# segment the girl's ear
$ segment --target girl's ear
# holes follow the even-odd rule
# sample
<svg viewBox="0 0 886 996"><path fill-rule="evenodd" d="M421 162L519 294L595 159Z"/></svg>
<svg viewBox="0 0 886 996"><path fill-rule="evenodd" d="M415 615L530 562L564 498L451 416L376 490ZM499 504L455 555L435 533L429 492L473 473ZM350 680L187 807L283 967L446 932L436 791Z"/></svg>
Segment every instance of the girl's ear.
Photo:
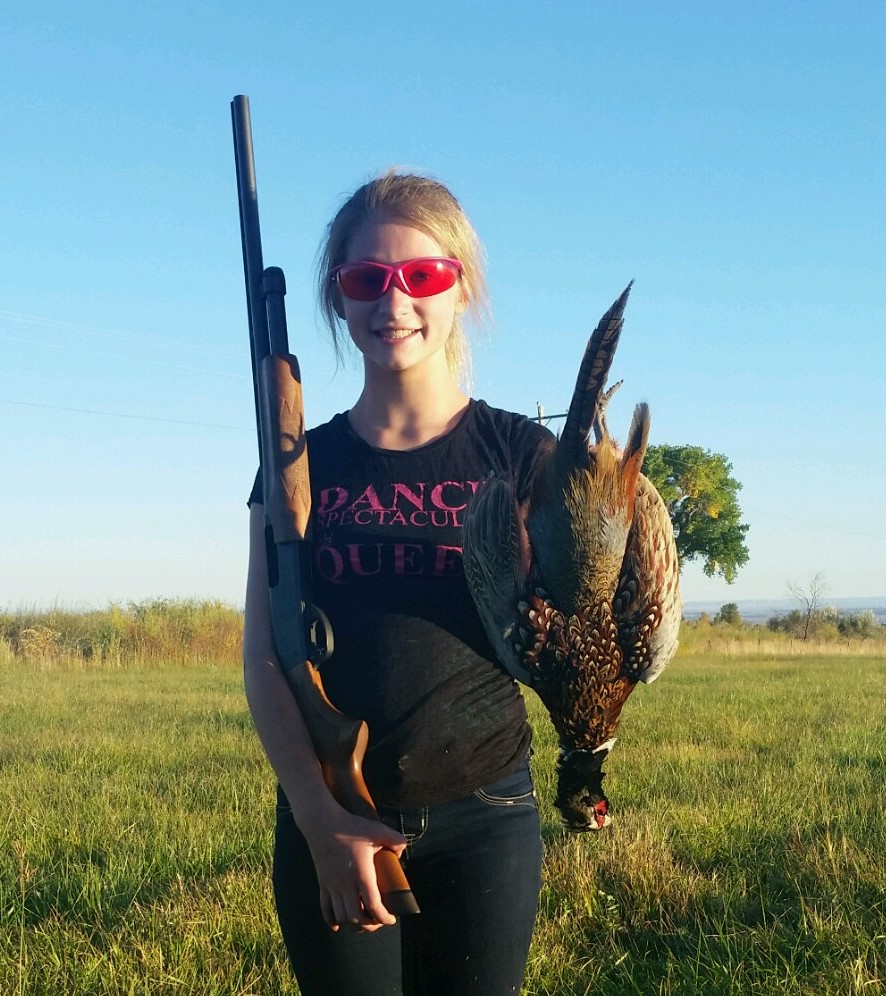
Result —
<svg viewBox="0 0 886 996"><path fill-rule="evenodd" d="M456 315L461 315L466 309L470 302L470 293L463 280L459 283L459 292L456 303L455 309Z"/></svg>
<svg viewBox="0 0 886 996"><path fill-rule="evenodd" d="M336 314L340 319L345 320L345 313L341 293L336 285L333 290L332 299L333 308Z"/></svg>

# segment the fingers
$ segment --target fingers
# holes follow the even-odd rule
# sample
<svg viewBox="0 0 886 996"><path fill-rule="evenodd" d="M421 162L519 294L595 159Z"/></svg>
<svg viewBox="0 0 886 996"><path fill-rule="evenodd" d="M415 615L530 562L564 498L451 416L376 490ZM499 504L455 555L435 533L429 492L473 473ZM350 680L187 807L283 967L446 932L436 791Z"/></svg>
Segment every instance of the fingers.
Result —
<svg viewBox="0 0 886 996"><path fill-rule="evenodd" d="M372 931L397 922L395 916L383 905L374 856L382 850L399 856L406 847L406 840L402 835L379 822L356 818L349 814L333 828L327 826L326 831L311 837L309 841L320 887L320 902L323 918L332 930Z"/></svg>
<svg viewBox="0 0 886 996"><path fill-rule="evenodd" d="M360 890L360 898L363 913L379 926L396 924L396 918L384 905L378 883L375 865L373 860L372 874L362 882Z"/></svg>
<svg viewBox="0 0 886 996"><path fill-rule="evenodd" d="M339 930L339 924L337 920L334 907L331 896L328 890L321 888L320 893L320 900L321 912L323 919L329 928L334 932Z"/></svg>
<svg viewBox="0 0 886 996"><path fill-rule="evenodd" d="M343 928L358 931L373 931L385 926L394 925L398 920L384 905L377 877L374 858L379 847L366 846L355 851L350 860L338 868L338 874L321 877L321 908L324 919L332 930Z"/></svg>
<svg viewBox="0 0 886 996"><path fill-rule="evenodd" d="M374 829L373 837L376 846L394 852L399 858L405 850L407 846L407 839L400 833L383 823L379 823Z"/></svg>
<svg viewBox="0 0 886 996"><path fill-rule="evenodd" d="M344 928L355 932L372 932L386 926L395 924L397 920L383 905L380 895L374 900L355 892L348 895L340 894L332 894L327 890L321 890L321 909L324 920L333 932Z"/></svg>

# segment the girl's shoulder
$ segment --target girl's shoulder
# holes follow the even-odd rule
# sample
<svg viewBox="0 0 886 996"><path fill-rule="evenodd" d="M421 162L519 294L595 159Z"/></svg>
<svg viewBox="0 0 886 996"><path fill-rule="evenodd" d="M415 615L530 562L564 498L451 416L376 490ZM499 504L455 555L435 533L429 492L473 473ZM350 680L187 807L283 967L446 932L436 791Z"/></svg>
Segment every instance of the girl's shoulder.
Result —
<svg viewBox="0 0 886 996"><path fill-rule="evenodd" d="M473 403L473 410L478 429L491 431L507 440L510 449L525 447L534 451L541 445L552 442L555 438L551 431L537 421L522 414L491 406L483 400L478 400Z"/></svg>
<svg viewBox="0 0 886 996"><path fill-rule="evenodd" d="M528 495L533 481L547 454L551 453L556 441L554 435L545 427L527 416L491 406L480 400L474 406L478 431L490 453L497 452L500 459L493 466L497 473L506 473L513 481L518 498L522 500Z"/></svg>

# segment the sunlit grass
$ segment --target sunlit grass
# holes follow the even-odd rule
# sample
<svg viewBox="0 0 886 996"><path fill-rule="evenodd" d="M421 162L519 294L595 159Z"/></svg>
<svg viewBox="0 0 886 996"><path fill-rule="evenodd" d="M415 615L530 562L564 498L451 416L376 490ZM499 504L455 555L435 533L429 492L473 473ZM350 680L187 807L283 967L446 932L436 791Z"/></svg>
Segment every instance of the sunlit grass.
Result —
<svg viewBox="0 0 886 996"><path fill-rule="evenodd" d="M1 674L0 791L0 852L13 857L0 876L0 910L4 911L0 948L1 993L292 993L280 954L267 875L273 795L271 781L244 707L239 669L227 668L131 669L121 672L8 672Z"/></svg>
<svg viewBox="0 0 886 996"><path fill-rule="evenodd" d="M536 732L535 776L541 800L546 850L544 888L524 992L536 996L584 996L589 993L858 995L886 991L886 816L883 787L886 770L886 657L736 657L700 653L678 658L656 685L640 688L628 702L605 782L616 821L603 833L576 837L563 832L552 804L556 743L537 701L529 696ZM0 993L6 996L193 993L205 996L296 995L282 955L269 885L273 784L246 710L235 652L220 663L119 662L10 653L0 671Z"/></svg>
<svg viewBox="0 0 886 996"><path fill-rule="evenodd" d="M607 789L617 817L608 833L575 839L559 831L548 785L543 785L547 846L545 886L527 993L582 994L594 992L744 994L748 993L847 994L886 991L886 824L882 791L886 760L885 659L840 661L810 657L793 660L727 662L719 658L680 658L658 684L638 690L626 709L618 743L608 763ZM554 745L546 736L538 757L546 773L553 762Z"/></svg>

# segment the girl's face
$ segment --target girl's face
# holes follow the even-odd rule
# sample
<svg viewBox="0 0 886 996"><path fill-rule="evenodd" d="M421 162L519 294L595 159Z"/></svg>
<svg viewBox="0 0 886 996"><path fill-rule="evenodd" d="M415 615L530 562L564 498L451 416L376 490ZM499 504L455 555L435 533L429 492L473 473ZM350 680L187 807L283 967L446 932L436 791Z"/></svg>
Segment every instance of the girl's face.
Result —
<svg viewBox="0 0 886 996"><path fill-rule="evenodd" d="M460 280L449 290L429 297L414 298L402 291L392 279L386 292L375 301L360 301L341 296L344 317L352 340L362 354L367 375L372 369L398 373L421 368L436 370L438 365L448 374L445 350L455 319L466 303ZM357 227L350 238L345 262L368 260L392 264L423 257L440 257L448 255L433 237L400 221L368 221Z"/></svg>

